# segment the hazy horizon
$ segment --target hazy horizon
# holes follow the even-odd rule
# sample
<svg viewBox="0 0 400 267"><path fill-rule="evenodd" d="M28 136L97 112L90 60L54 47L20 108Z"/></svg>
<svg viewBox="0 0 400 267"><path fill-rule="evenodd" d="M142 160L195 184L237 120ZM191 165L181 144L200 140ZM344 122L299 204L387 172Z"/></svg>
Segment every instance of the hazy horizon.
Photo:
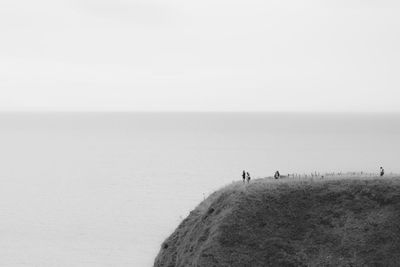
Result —
<svg viewBox="0 0 400 267"><path fill-rule="evenodd" d="M152 111L130 110L93 110L89 111L81 110L0 110L0 114L68 114L153 114L151 113L158 114L202 114L257 114L296 115L328 115L326 116L335 115L400 115L400 111L232 111L204 110L194 111L156 110Z"/></svg>

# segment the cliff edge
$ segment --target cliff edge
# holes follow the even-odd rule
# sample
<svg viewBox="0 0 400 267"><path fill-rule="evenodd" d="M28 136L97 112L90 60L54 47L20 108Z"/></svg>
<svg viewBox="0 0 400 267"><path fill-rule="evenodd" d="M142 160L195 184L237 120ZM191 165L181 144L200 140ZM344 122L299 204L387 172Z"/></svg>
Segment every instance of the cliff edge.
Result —
<svg viewBox="0 0 400 267"><path fill-rule="evenodd" d="M289 180L273 181L269 179L258 179L247 185L236 183L216 191L205 200L185 218L172 235L164 241L153 266L321 266L400 266L400 177L384 178L354 178L306 180Z"/></svg>

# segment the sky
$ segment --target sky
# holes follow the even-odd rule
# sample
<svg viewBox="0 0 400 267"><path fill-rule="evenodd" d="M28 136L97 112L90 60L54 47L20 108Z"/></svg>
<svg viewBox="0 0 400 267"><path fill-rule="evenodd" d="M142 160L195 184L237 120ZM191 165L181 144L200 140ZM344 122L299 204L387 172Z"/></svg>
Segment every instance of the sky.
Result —
<svg viewBox="0 0 400 267"><path fill-rule="evenodd" d="M0 111L227 111L318 112L400 112L400 3L388 0L339 0L333 1L315 0L204 0L200 1L178 0L1 0L0 5Z"/></svg>

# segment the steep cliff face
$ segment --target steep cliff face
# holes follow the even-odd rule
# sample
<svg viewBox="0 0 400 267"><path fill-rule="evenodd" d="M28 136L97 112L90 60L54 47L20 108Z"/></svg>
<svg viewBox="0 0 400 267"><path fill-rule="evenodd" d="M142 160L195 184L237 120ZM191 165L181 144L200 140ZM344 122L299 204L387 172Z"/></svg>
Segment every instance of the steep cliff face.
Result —
<svg viewBox="0 0 400 267"><path fill-rule="evenodd" d="M199 205L178 227L175 231L161 246L159 254L155 260L154 266L335 266L400 266L400 178L380 179L353 179L301 181L288 180L275 182L267 179L257 180L249 185L235 184L217 191Z"/></svg>

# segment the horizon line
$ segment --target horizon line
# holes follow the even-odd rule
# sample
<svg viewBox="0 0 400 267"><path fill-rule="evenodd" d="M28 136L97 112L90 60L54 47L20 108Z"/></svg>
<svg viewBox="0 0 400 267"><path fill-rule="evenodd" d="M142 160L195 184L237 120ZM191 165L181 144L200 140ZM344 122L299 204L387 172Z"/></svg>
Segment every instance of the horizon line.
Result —
<svg viewBox="0 0 400 267"><path fill-rule="evenodd" d="M326 115L333 114L359 114L394 115L400 115L400 111L230 111L208 110L210 111L201 110L197 111L193 110L156 110L152 111L148 110L0 110L0 114L158 114L162 113L171 114L328 114Z"/></svg>

